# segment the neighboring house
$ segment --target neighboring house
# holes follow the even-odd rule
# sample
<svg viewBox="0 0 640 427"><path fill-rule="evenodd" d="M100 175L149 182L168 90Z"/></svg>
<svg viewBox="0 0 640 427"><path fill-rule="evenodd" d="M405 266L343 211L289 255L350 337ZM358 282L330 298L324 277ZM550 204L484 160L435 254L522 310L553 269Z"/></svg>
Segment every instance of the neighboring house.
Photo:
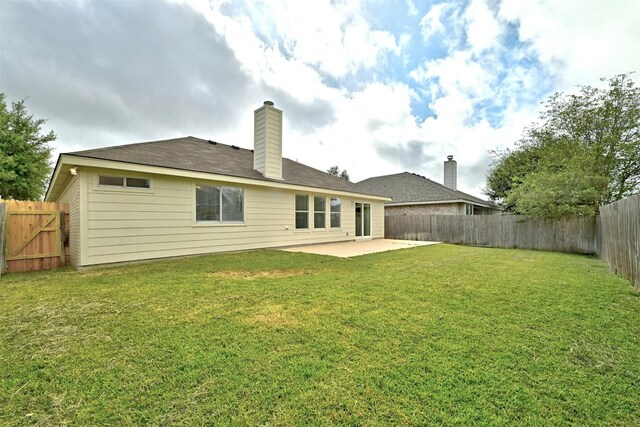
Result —
<svg viewBox="0 0 640 427"><path fill-rule="evenodd" d="M501 213L501 208L492 203L457 190L456 185L457 177L456 165L453 156L449 156L444 169L445 182L448 186L437 183L417 174L407 172L391 175L375 177L364 180L355 184L360 191L371 194L384 195L393 199L385 204L385 216L414 214L419 213L445 215L488 215Z"/></svg>
<svg viewBox="0 0 640 427"><path fill-rule="evenodd" d="M59 156L45 200L68 202L70 213L70 248L72 265L77 268L111 263L218 252L384 237L384 203L389 198L368 195L352 183L282 157L282 113L268 101L254 113L254 151L191 137L109 147L63 154Z"/></svg>

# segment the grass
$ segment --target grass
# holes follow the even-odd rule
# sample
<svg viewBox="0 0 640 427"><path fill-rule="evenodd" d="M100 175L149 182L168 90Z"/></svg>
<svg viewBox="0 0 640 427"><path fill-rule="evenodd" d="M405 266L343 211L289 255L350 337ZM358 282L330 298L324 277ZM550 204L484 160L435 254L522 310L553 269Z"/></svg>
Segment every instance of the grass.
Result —
<svg viewBox="0 0 640 427"><path fill-rule="evenodd" d="M258 425L382 425L640 425L640 295L594 258L554 253L438 245L345 259L275 251L260 251L203 257L81 272L65 271L4 275L0 284L0 425Z"/></svg>

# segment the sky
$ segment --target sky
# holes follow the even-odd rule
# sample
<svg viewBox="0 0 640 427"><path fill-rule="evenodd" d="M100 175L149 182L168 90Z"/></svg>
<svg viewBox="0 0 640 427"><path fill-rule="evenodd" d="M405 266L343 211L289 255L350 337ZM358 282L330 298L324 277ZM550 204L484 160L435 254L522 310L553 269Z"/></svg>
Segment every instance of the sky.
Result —
<svg viewBox="0 0 640 427"><path fill-rule="evenodd" d="M44 130L53 129L58 138L53 145L55 158L60 153L191 135L245 148L253 148L253 111L270 99L283 113L283 156L324 171L334 165L347 170L353 183L374 176L410 171L442 183L444 162L449 154L458 162L458 189L481 197L492 150L513 147L525 127L537 119L544 100L556 91L571 92L579 85L602 86L601 78L640 70L640 0L467 0L447 1L391 0L98 0L0 0L0 89L10 101L25 99L30 114L47 120Z"/></svg>

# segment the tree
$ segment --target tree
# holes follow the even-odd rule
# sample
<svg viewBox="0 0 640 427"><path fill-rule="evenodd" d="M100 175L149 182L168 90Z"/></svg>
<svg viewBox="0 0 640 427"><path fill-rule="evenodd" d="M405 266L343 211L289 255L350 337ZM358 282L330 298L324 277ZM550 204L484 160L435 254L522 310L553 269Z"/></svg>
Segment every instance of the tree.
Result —
<svg viewBox="0 0 640 427"><path fill-rule="evenodd" d="M339 166L337 165L330 167L326 172L330 174L338 177L347 181L350 179L348 173L346 169L340 172Z"/></svg>
<svg viewBox="0 0 640 427"><path fill-rule="evenodd" d="M494 161L488 174L485 192L493 201L501 203L507 210L515 213L542 216L559 216L569 214L596 214L599 206L632 195L640 190L640 90L627 73L608 79L608 87L602 89L585 86L580 87L577 94L556 93L547 100L539 122L528 127L514 150L493 153Z"/></svg>
<svg viewBox="0 0 640 427"><path fill-rule="evenodd" d="M487 182L485 193L493 202L501 202L503 208L507 211L512 211L516 208L507 200L507 196L510 192L514 184L522 181L527 174L534 171L540 159L540 155L535 147L530 147L517 150L493 151L490 153L493 160L492 168L487 176Z"/></svg>
<svg viewBox="0 0 640 427"><path fill-rule="evenodd" d="M41 199L51 169L50 163L51 149L48 144L57 138L53 131L46 134L41 134L41 126L47 121L43 119L37 119L28 114L25 104L25 100L11 103L10 110L5 101L5 95L0 92L0 195L6 199L35 200Z"/></svg>

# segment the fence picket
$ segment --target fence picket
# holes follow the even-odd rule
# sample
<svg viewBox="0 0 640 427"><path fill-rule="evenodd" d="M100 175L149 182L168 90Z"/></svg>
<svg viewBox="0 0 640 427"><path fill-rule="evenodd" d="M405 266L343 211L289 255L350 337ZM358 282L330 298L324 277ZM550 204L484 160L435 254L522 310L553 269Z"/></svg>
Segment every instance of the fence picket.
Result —
<svg viewBox="0 0 640 427"><path fill-rule="evenodd" d="M601 227L601 257L607 261L615 273L630 280L636 289L640 290L640 193L626 199L604 206L600 207Z"/></svg>
<svg viewBox="0 0 640 427"><path fill-rule="evenodd" d="M7 207L5 203L0 203L0 276L5 268L5 235L6 215Z"/></svg>

